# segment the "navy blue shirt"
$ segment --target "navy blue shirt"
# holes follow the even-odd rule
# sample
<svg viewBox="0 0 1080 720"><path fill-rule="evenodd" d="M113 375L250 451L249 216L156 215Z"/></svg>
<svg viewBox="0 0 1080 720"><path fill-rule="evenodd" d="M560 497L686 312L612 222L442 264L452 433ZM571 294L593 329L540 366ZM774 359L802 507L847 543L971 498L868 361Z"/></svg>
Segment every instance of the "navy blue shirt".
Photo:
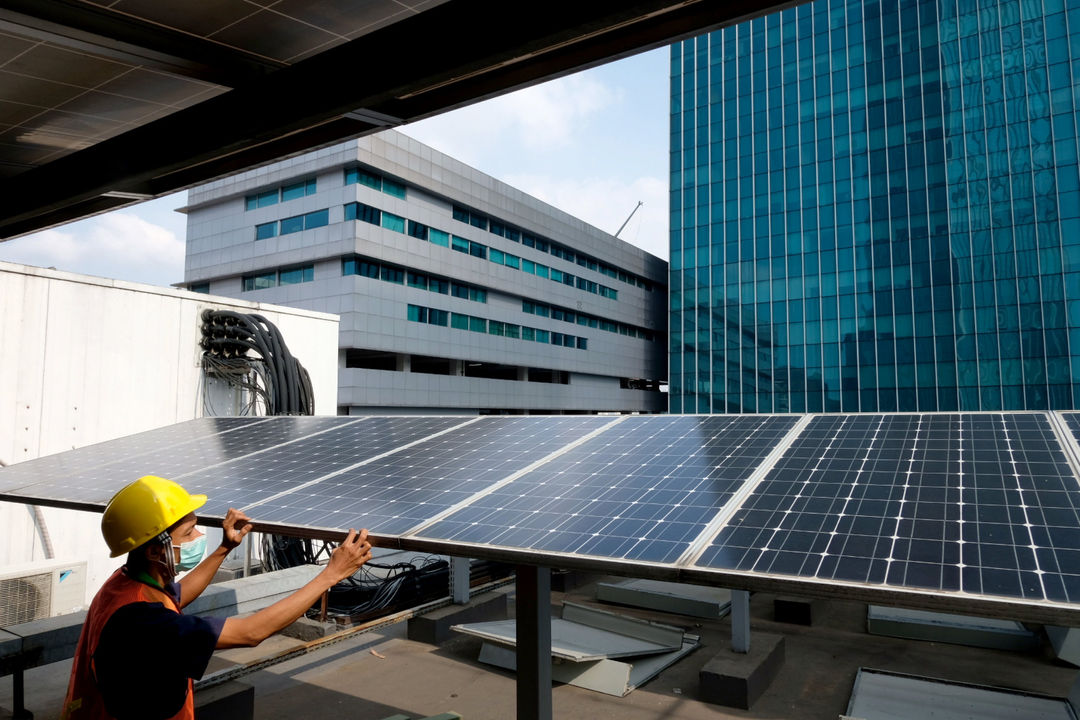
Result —
<svg viewBox="0 0 1080 720"><path fill-rule="evenodd" d="M139 602L126 605L116 611L104 625L94 657L96 681L108 712L119 720L134 718L153 720L170 718L180 710L186 700L189 678L199 679L205 671L225 622L224 618L206 618L173 612L161 603ZM173 582L163 588L180 605L180 584Z"/></svg>

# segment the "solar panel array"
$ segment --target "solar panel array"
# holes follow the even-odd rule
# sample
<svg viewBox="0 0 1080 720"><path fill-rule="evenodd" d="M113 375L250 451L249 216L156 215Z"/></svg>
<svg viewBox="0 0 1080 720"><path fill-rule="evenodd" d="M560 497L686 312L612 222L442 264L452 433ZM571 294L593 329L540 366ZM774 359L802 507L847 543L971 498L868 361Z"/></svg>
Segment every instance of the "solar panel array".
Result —
<svg viewBox="0 0 1080 720"><path fill-rule="evenodd" d="M1080 620L1080 487L1075 470L1080 413L1008 413L793 415L533 416L464 418L446 416L207 418L0 469L0 499L100 510L116 490L142 474L161 474L211 498L200 514L219 519L230 506L245 508L263 527L331 539L350 527L368 527L381 544L664 577L721 582L747 588L810 583L827 593L852 588L884 594L1003 602L1026 610L1041 606Z"/></svg>

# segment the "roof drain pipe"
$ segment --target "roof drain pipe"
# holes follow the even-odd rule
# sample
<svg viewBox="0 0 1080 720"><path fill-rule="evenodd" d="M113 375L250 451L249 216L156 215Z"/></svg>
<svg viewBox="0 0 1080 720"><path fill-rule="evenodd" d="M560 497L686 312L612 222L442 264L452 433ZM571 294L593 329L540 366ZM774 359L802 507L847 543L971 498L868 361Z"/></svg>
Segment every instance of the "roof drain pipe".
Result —
<svg viewBox="0 0 1080 720"><path fill-rule="evenodd" d="M54 559L54 550L44 515L40 506L27 504L26 506L33 517L36 529L40 537L46 559ZM1 458L0 460L0 468L9 466Z"/></svg>

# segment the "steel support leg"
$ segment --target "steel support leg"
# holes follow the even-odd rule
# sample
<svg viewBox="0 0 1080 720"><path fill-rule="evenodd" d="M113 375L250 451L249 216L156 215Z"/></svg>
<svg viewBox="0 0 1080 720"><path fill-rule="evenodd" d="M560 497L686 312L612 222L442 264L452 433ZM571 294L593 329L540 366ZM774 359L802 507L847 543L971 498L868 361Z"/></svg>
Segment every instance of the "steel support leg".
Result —
<svg viewBox="0 0 1080 720"><path fill-rule="evenodd" d="M20 667L14 670L12 675L13 689L13 720L32 720L33 714L25 708L24 681L24 669Z"/></svg>
<svg viewBox="0 0 1080 720"><path fill-rule="evenodd" d="M732 641L732 650L741 653L748 653L750 645L749 591L739 590L731 590L731 599Z"/></svg>
<svg viewBox="0 0 1080 720"><path fill-rule="evenodd" d="M519 565L516 569L517 687L517 720L551 720L552 716L550 569Z"/></svg>

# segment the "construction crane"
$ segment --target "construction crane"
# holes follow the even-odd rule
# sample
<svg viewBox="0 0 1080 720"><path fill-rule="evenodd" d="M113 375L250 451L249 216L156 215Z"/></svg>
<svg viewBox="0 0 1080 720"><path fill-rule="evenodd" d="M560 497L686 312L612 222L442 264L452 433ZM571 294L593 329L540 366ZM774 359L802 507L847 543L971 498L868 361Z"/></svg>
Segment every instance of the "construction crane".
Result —
<svg viewBox="0 0 1080 720"><path fill-rule="evenodd" d="M643 205L643 201L639 201L635 207L627 218L613 236L617 238L622 231L639 208Z"/></svg>

